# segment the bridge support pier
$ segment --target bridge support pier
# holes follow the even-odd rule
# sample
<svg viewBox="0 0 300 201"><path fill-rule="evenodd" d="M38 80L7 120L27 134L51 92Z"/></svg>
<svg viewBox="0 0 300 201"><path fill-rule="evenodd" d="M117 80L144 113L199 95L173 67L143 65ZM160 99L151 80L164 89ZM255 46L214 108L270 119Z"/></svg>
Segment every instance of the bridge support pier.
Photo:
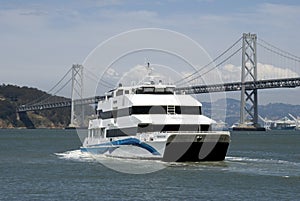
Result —
<svg viewBox="0 0 300 201"><path fill-rule="evenodd" d="M240 118L240 122L239 129L245 128L246 129L248 128L252 130L254 128L260 129L260 125L258 123L258 96L256 88L252 89L246 89L246 83L253 82L254 87L257 81L257 55L256 42L257 38L256 34L244 33L243 35L242 58L242 63L241 86L241 97Z"/></svg>
<svg viewBox="0 0 300 201"><path fill-rule="evenodd" d="M23 122L27 129L35 129L35 127L33 123L29 117L28 116L26 111L21 111L23 112L17 112L17 113L19 120Z"/></svg>
<svg viewBox="0 0 300 201"><path fill-rule="evenodd" d="M72 67L72 80L71 97L72 101L71 106L71 114L70 123L69 127L83 127L84 125L84 105L82 104L75 104L75 99L78 103L78 100L82 100L84 91L83 90L83 66L78 64L74 64Z"/></svg>

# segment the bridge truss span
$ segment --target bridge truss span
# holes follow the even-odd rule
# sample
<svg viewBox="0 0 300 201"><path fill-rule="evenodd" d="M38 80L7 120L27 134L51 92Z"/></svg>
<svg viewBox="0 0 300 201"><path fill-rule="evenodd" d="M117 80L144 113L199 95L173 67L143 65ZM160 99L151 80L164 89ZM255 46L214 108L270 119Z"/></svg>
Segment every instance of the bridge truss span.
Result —
<svg viewBox="0 0 300 201"><path fill-rule="evenodd" d="M25 105L18 107L17 112L37 111L40 110L53 109L57 108L70 107L72 106L72 100L68 100L64 101L51 103L47 103L32 105L27 106ZM105 96L98 96L94 97L86 98L75 100L74 101L74 105L83 105L96 104L100 101L105 99Z"/></svg>
<svg viewBox="0 0 300 201"><path fill-rule="evenodd" d="M262 89L281 88L292 88L299 87L300 85L300 77L295 78L273 79L267 80L251 81L243 83L241 82L237 82L220 84L206 85L202 85L186 87L177 88L176 92L182 93L193 94L208 93L219 92L240 91L244 85L246 90Z"/></svg>

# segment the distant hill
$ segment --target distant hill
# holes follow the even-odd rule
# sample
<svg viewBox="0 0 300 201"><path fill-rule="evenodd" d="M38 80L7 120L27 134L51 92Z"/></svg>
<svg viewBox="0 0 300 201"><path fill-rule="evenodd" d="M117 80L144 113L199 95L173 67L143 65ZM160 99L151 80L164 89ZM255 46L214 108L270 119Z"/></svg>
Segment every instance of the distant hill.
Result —
<svg viewBox="0 0 300 201"><path fill-rule="evenodd" d="M296 117L299 116L300 116L300 105L295 105L279 103L272 103L262 106L260 106L258 107L259 113L262 117L266 117L270 119L274 120L282 118L286 116L290 118L288 114L291 114Z"/></svg>
<svg viewBox="0 0 300 201"><path fill-rule="evenodd" d="M35 88L23 87L2 84L0 87L0 128L8 128L25 127L24 122L20 121L16 112L16 108L21 105L25 104L41 99L41 96L45 98L51 96L45 92L42 91ZM60 109L46 110L31 112L27 112L28 116L34 124L36 128L61 128L65 127L69 124L70 120L70 108L58 108ZM67 98L55 96L60 100L67 100Z"/></svg>
<svg viewBox="0 0 300 201"><path fill-rule="evenodd" d="M258 112L260 116L264 118L266 117L269 119L273 120L277 120L282 118L286 116L289 117L289 113L296 117L300 115L300 105L295 105L279 103L269 103L271 104L263 105L259 105L258 108ZM226 99L226 118L225 122L227 123L228 127L237 122L239 122L240 114L240 101L235 99ZM210 116L211 112L211 103L206 102L202 102L203 106L203 113L206 115ZM222 104L224 103L224 100L220 100L216 102L215 101L214 106L216 108L222 108ZM261 121L260 123L263 125Z"/></svg>
<svg viewBox="0 0 300 201"><path fill-rule="evenodd" d="M2 84L0 87L0 128L19 128L25 127L24 123L20 121L16 112L17 106L23 105L42 98L52 96L36 88L22 87ZM31 112L27 112L28 116L35 126L37 128L63 128L68 126L70 122L70 108L57 108L59 109L44 110ZM300 116L300 105L294 105L279 103L273 103L266 105L259 105L258 109L259 113L262 117L274 120L282 118L286 116L290 113L294 116ZM235 99L226 99L226 117L225 121L229 127L230 125L239 121L240 111L240 101ZM203 114L210 116L211 114L211 103L206 102L202 102L203 106ZM224 100L218 100L213 105L215 109L224 110ZM61 100L68 100L67 98L55 96Z"/></svg>

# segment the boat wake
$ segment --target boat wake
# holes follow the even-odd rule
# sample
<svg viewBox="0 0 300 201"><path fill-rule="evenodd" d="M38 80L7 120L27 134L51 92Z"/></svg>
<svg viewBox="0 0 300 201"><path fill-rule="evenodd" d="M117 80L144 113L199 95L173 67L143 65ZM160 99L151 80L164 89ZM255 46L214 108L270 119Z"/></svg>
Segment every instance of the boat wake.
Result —
<svg viewBox="0 0 300 201"><path fill-rule="evenodd" d="M197 170L201 171L214 170L233 172L245 174L263 175L274 176L280 176L285 178L294 177L292 176L300 177L300 163L283 160L242 157L227 156L224 161L212 162L163 162L159 160L144 160L131 158L113 157L106 156L102 155L94 155L87 152L82 152L79 150L73 150L60 153L54 153L58 158L66 160L70 160L82 162L99 162L108 167L122 172L138 174L153 172L161 169L168 168L173 168L185 170ZM148 170L145 172L143 171Z"/></svg>
<svg viewBox="0 0 300 201"><path fill-rule="evenodd" d="M115 157L108 156L102 155L101 154L97 155L86 152L81 152L81 150L72 150L74 151L69 151L62 153L56 153L54 154L60 158L60 159L84 162L100 163L105 166L109 168L120 172L134 174L142 174L149 173L157 171L166 167L164 163L162 161L158 160L149 159L149 160L144 159L142 160L138 158Z"/></svg>
<svg viewBox="0 0 300 201"><path fill-rule="evenodd" d="M298 162L293 162L284 160L274 159L251 158L247 157L237 157L229 156L225 158L225 160L228 164L228 170L230 171L249 174L276 176L281 176L287 178L291 176L295 176L299 177L300 175L300 163Z"/></svg>
<svg viewBox="0 0 300 201"><path fill-rule="evenodd" d="M225 158L226 161L230 161L245 162L253 162L264 163L279 164L283 164L294 165L300 167L300 163L287 161L283 160L267 159L261 159L245 157L231 157L229 156Z"/></svg>
<svg viewBox="0 0 300 201"><path fill-rule="evenodd" d="M62 159L78 161L85 162L90 162L95 161L94 157L90 154L87 152L81 152L81 150L70 150L72 151L67 151L63 153L55 153L56 156L58 156L58 158Z"/></svg>

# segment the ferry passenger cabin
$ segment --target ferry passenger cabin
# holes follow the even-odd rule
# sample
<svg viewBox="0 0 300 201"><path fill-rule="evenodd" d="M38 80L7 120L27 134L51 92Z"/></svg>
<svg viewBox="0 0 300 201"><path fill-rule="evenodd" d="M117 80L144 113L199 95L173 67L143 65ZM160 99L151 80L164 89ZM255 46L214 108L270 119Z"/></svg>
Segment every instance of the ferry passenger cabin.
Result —
<svg viewBox="0 0 300 201"><path fill-rule="evenodd" d="M157 115L163 115L174 119L176 117L182 120L173 121L170 119L164 122L155 122L150 123L141 121L136 125L130 128L114 129L107 129L107 137L111 137L124 136L129 133L167 132L190 132L211 131L211 122L207 121L206 117L202 116L201 103L189 95L181 94L176 94L174 85L163 85L161 84L157 85L152 84L148 85L142 85L134 88L132 87L123 87L121 86L107 93L105 100L98 103L97 114L99 119L104 120L114 119L115 124L120 117L129 117L133 115L138 118L143 119L142 115L146 116ZM199 123L202 118L206 121Z"/></svg>

